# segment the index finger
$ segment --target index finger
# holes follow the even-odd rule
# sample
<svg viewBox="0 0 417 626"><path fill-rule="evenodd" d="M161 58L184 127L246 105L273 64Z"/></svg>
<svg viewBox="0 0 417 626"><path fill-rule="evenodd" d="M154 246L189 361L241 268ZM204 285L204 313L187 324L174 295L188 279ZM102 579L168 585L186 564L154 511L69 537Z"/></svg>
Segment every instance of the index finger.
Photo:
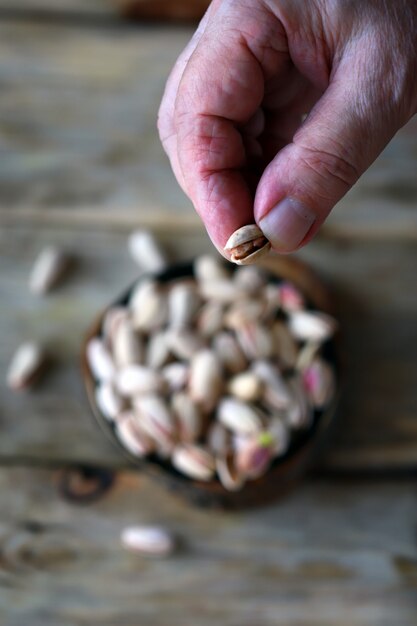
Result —
<svg viewBox="0 0 417 626"><path fill-rule="evenodd" d="M246 164L245 150L239 126L247 123L261 105L264 93L265 71L271 71L270 67L263 66L252 50L263 45L266 31L270 34L270 24L265 32L259 32L260 22L256 22L256 40L249 42L243 32L251 32L250 25L242 29L242 13L226 16L221 7L206 29L189 61L180 83L176 99L174 120L177 136L178 160L186 190L203 221L215 245L222 250L231 233L245 224L253 222L253 198L247 181L242 171Z"/></svg>

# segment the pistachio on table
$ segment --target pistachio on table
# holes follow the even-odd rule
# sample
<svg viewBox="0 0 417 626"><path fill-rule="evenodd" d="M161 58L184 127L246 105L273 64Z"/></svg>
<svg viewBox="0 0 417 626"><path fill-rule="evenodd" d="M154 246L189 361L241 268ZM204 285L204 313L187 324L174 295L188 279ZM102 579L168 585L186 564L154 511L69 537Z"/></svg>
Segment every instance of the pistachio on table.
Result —
<svg viewBox="0 0 417 626"><path fill-rule="evenodd" d="M101 336L92 338L87 347L88 364L96 384L96 403L106 419L110 421L121 444L133 456L140 459L150 455L171 463L174 469L188 479L206 482L217 480L228 491L238 491L247 483L267 474L274 463L286 454L299 432L310 428L317 412L327 407L334 397L336 384L334 368L323 355L323 346L336 330L336 322L329 315L308 309L303 296L293 283L273 281L258 267L240 267L231 272L219 258L204 256L194 262L194 276L159 283L156 279L144 278L136 285L126 306L108 310L103 321ZM235 262L245 263L267 252L270 246L256 227L250 226L238 231L228 244ZM144 551L141 534L129 537L142 545L137 549Z"/></svg>
<svg viewBox="0 0 417 626"><path fill-rule="evenodd" d="M19 391L24 389L28 389L33 384L40 373L46 361L46 355L44 350L41 346L34 342L27 342L20 346L13 356L7 374L7 384L9 388L15 391Z"/></svg>

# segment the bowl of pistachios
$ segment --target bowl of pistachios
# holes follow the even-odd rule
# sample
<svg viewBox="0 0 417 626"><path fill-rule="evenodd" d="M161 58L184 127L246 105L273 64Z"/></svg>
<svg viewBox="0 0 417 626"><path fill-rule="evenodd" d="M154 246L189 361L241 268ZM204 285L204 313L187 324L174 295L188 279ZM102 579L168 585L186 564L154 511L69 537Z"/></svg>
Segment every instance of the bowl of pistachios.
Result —
<svg viewBox="0 0 417 626"><path fill-rule="evenodd" d="M82 365L87 394L94 414L103 430L134 464L199 505L238 508L266 503L286 491L304 473L321 449L334 418L340 384L340 369L337 344L338 327L327 290L311 269L296 259L269 255L256 266L232 266L219 257L202 256L187 264L175 265L161 272L143 276L102 312L88 333L83 350Z"/></svg>

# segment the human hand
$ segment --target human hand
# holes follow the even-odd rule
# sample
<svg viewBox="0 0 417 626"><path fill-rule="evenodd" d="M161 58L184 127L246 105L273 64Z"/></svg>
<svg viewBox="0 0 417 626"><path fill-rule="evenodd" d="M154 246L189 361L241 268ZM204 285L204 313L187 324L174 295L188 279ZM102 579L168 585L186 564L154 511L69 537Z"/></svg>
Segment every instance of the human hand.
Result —
<svg viewBox="0 0 417 626"><path fill-rule="evenodd" d="M161 139L179 184L192 201L214 243L221 251L232 232L244 225L256 221L277 252L291 252L310 241L333 208L374 160L393 136L417 112L417 2L413 0L366 0L213 0L195 35L178 60L168 81L160 110L158 125Z"/></svg>

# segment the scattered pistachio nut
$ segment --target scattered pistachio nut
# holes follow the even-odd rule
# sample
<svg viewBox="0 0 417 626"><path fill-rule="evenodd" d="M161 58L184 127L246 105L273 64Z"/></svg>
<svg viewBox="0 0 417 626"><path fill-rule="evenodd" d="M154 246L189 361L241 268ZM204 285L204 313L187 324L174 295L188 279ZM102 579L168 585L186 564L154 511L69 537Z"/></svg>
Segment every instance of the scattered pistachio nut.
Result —
<svg viewBox="0 0 417 626"><path fill-rule="evenodd" d="M44 248L36 260L32 269L29 281L29 288L31 292L36 295L42 295L50 291L57 284L69 267L70 263L70 259L67 253L55 246L49 246Z"/></svg>
<svg viewBox="0 0 417 626"><path fill-rule="evenodd" d="M136 230L130 236L128 242L128 248L132 257L138 264L140 268L146 271L157 273L163 271L167 266L167 259L162 249L153 235L153 234L145 230Z"/></svg>
<svg viewBox="0 0 417 626"><path fill-rule="evenodd" d="M121 542L124 548L132 552L150 556L166 557L172 554L176 548L176 541L172 533L163 527L149 526L132 526L124 529L121 534Z"/></svg>
<svg viewBox="0 0 417 626"><path fill-rule="evenodd" d="M17 350L13 356L7 374L7 384L11 390L17 391L29 388L33 384L43 368L46 361L46 353L40 345L34 342L28 342L21 345Z"/></svg>
<svg viewBox="0 0 417 626"><path fill-rule="evenodd" d="M232 234L225 245L224 250L230 254L230 260L239 265L245 265L255 263L264 256L271 250L271 244L256 224L243 226Z"/></svg>

